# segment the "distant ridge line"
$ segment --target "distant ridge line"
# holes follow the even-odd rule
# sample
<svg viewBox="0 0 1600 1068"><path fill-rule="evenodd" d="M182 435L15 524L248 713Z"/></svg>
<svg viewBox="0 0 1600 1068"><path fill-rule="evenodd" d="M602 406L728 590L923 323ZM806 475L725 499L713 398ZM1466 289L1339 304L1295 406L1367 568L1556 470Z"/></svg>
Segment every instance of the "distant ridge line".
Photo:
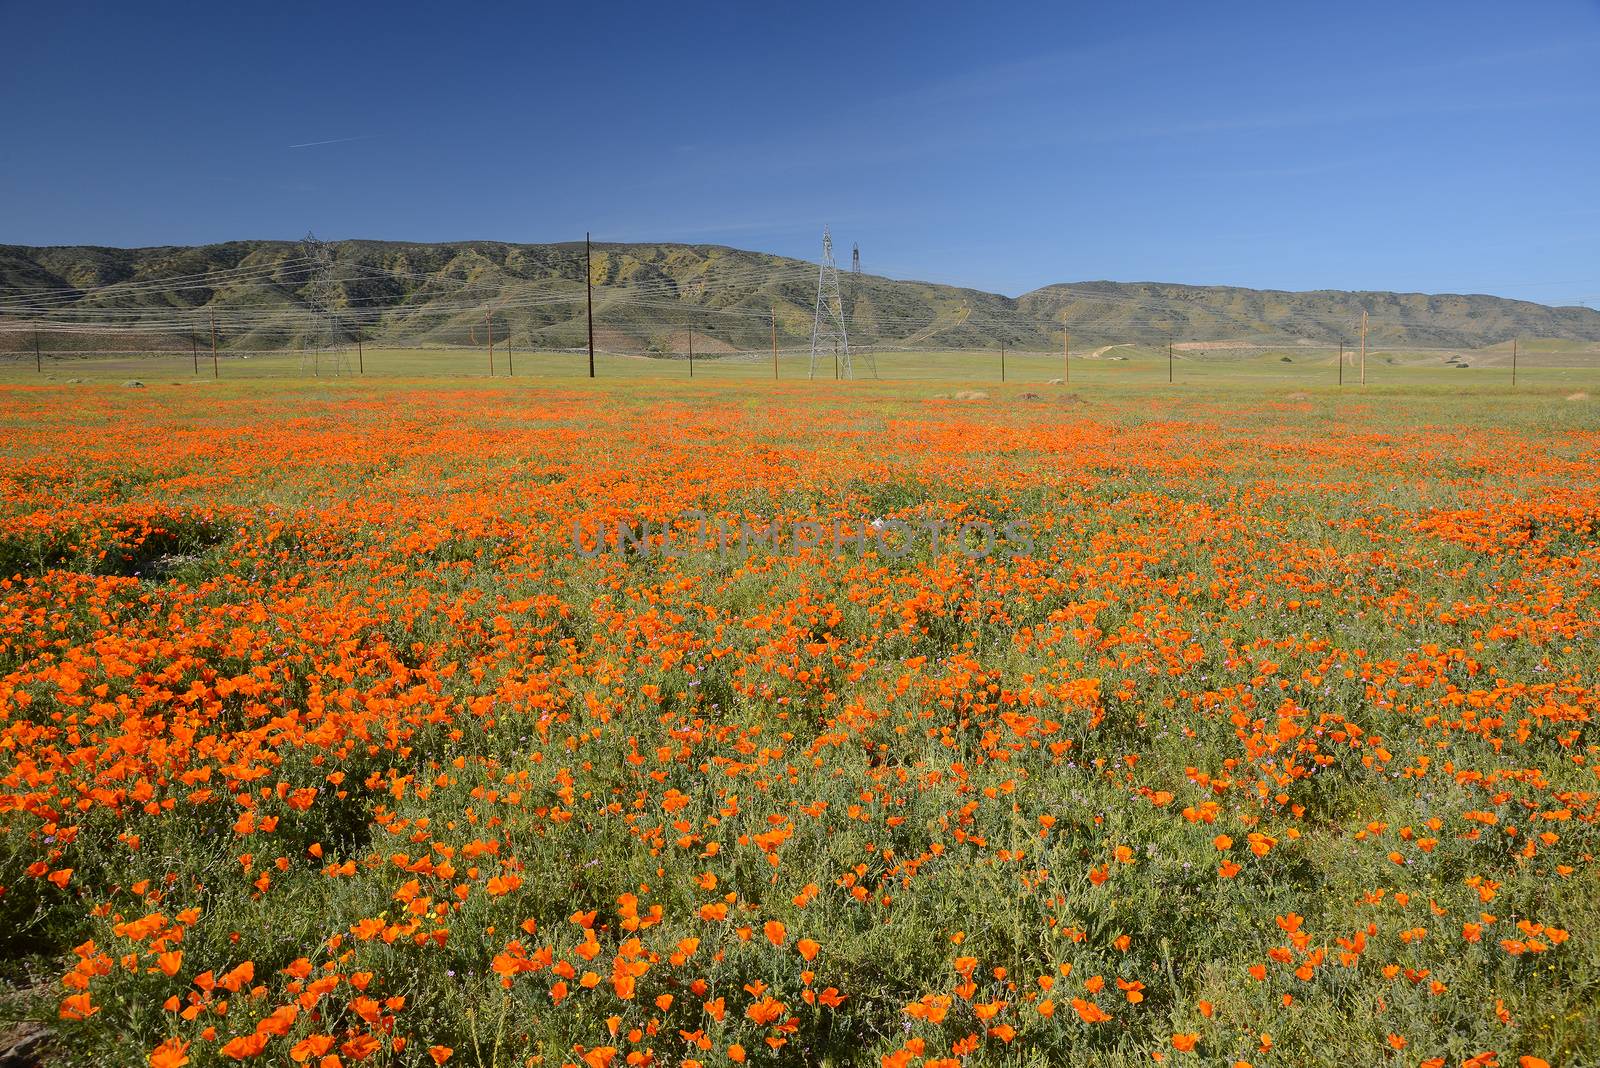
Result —
<svg viewBox="0 0 1600 1068"><path fill-rule="evenodd" d="M1427 348L1483 348L1516 339L1600 343L1600 311L1485 295L1325 290L1295 291L1153 282L1082 281L1047 285L1015 297L935 283L850 274L845 288L852 345L938 349L1059 349L1063 330L1071 330L1074 350L1115 343L1236 342L1239 346L1330 345L1353 341L1362 311L1369 315L1371 345ZM327 335L328 324L313 313L313 281L297 242L272 240L141 248L0 245L0 350L31 347L35 327L45 349L84 347L92 337L116 334L130 345L181 346L200 321L216 316L225 346L246 349L290 348ZM335 331L398 344L475 344L490 314L496 335L522 347L578 347L585 329L582 305L571 297L583 287L582 242L522 244L485 240L433 243L344 239L332 242ZM599 242L595 246L595 325L609 349L649 354L675 352L691 319L708 352L758 350L767 344L775 320L780 343L797 343L809 334L814 303L815 263L715 244Z"/></svg>

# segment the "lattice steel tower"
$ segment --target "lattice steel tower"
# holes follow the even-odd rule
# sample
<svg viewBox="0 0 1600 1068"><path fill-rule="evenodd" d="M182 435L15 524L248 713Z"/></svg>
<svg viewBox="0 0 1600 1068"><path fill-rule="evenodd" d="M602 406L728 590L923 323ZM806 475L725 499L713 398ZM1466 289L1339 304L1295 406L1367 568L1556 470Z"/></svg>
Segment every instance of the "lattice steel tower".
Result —
<svg viewBox="0 0 1600 1068"><path fill-rule="evenodd" d="M837 361L838 375L843 378L854 378L839 279L833 255L833 246L830 231L825 225L823 237L823 253L819 273L810 358L810 378L816 378L819 359L828 359L831 354Z"/></svg>
<svg viewBox="0 0 1600 1068"><path fill-rule="evenodd" d="M302 251L312 271L303 295L311 311L322 321L322 337L313 341L318 347L301 349L301 373L310 369L319 374L323 368L336 375L350 372L348 353L338 345L334 306L337 298L337 287L332 278L333 257L330 248L309 231L301 243Z"/></svg>

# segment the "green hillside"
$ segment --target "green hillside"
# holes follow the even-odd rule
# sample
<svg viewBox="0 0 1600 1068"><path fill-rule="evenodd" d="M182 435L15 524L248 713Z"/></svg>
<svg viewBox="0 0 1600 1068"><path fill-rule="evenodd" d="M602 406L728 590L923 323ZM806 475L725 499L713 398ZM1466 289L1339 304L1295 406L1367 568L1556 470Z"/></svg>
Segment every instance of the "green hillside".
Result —
<svg viewBox="0 0 1600 1068"><path fill-rule="evenodd" d="M1323 344L1354 340L1363 311L1368 312L1371 345L1478 348L1518 337L1600 342L1600 311L1576 307L1562 308L1484 295L1324 291L1295 292L1155 283L1088 282L1044 287L1022 296L1016 303L1026 316L1068 322L1092 336L1099 321L1111 325L1118 337L1149 339L1168 335L1184 341L1234 339L1274 345L1289 341Z"/></svg>
<svg viewBox="0 0 1600 1068"><path fill-rule="evenodd" d="M222 348L242 350L284 349L363 339L379 345L481 345L489 332L520 347L576 348L586 344L582 243L524 245L485 241L425 244L369 241L329 242L321 281L297 242L245 241L203 246L135 249L0 246L0 346L13 351L32 348L34 323L45 350L184 348L209 344L210 321L216 317ZM937 284L842 274L853 344L945 350L999 346L1053 351L1069 328L1075 352L1116 343L1233 342L1233 347L1355 343L1362 311L1369 316L1373 345L1480 348L1517 338L1569 343L1581 352L1600 339L1600 312L1482 296L1323 291L1298 293L1151 283L1085 282L1047 286L1016 298ZM593 264L596 341L606 351L644 354L683 351L692 328L697 352L709 353L765 349L775 317L780 345L793 346L809 339L818 268L803 261L713 245L597 244Z"/></svg>

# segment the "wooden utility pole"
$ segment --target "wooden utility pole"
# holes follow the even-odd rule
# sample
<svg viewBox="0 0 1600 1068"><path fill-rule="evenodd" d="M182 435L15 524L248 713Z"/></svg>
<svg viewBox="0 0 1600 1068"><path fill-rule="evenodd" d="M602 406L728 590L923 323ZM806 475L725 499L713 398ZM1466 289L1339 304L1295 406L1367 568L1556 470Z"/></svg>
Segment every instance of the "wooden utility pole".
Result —
<svg viewBox="0 0 1600 1068"><path fill-rule="evenodd" d="M1070 384L1070 330L1064 333L1063 357L1064 365L1064 374L1063 378L1064 384Z"/></svg>
<svg viewBox="0 0 1600 1068"><path fill-rule="evenodd" d="M588 327L588 356L589 362L588 375L591 379L595 377L594 337L593 326L592 295L592 268L590 234L586 232L586 303Z"/></svg>
<svg viewBox="0 0 1600 1068"><path fill-rule="evenodd" d="M488 343L489 376L494 377L494 347L492 331L492 320L490 311L486 308L485 315L486 328Z"/></svg>
<svg viewBox="0 0 1600 1068"><path fill-rule="evenodd" d="M836 380L840 380L840 369L838 355L838 347L836 341L833 348L833 364Z"/></svg>
<svg viewBox="0 0 1600 1068"><path fill-rule="evenodd" d="M1513 354L1511 378L1511 383L1514 388L1516 384L1518 349L1518 343L1516 337L1513 340Z"/></svg>
<svg viewBox="0 0 1600 1068"><path fill-rule="evenodd" d="M193 364L193 373L198 376L198 365L197 342L193 331L191 329L191 348Z"/></svg>
<svg viewBox="0 0 1600 1068"><path fill-rule="evenodd" d="M1006 371L1005 356L1006 348L1004 340L1000 341L1000 379L1003 384L1006 380Z"/></svg>
<svg viewBox="0 0 1600 1068"><path fill-rule="evenodd" d="M42 354L40 349L39 332L36 327L33 333L34 346L36 355L36 373L42 373Z"/></svg>
<svg viewBox="0 0 1600 1068"><path fill-rule="evenodd" d="M1360 353L1360 382L1364 386L1366 382L1365 364L1367 343L1368 317L1367 311L1363 311L1361 324Z"/></svg>
<svg viewBox="0 0 1600 1068"><path fill-rule="evenodd" d="M214 368L214 377L220 377L218 368L217 337L216 325L214 312L210 315L211 337L211 345Z"/></svg>
<svg viewBox="0 0 1600 1068"><path fill-rule="evenodd" d="M513 353L513 341L508 327L508 334L506 340L506 350L508 366L508 377L514 377Z"/></svg>
<svg viewBox="0 0 1600 1068"><path fill-rule="evenodd" d="M1338 384L1342 387L1343 371L1343 362L1344 344L1341 340L1339 344L1338 363Z"/></svg>
<svg viewBox="0 0 1600 1068"><path fill-rule="evenodd" d="M1169 384L1174 381L1174 368L1173 345L1169 335L1168 349L1169 361Z"/></svg>
<svg viewBox="0 0 1600 1068"><path fill-rule="evenodd" d="M771 321L771 344L774 380L778 380L778 357L776 327L776 320L774 315Z"/></svg>
<svg viewBox="0 0 1600 1068"><path fill-rule="evenodd" d="M364 355L362 331L358 328L357 332L358 352L358 374L364 375Z"/></svg>
<svg viewBox="0 0 1600 1068"><path fill-rule="evenodd" d="M689 376L692 380L694 373L693 328L691 323L688 329L688 370Z"/></svg>

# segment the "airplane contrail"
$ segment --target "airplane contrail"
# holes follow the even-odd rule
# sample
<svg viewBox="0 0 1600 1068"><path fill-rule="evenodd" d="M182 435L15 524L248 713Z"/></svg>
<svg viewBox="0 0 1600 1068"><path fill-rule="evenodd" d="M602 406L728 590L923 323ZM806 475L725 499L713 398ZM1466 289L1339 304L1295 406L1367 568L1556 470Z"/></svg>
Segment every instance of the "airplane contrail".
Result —
<svg viewBox="0 0 1600 1068"><path fill-rule="evenodd" d="M370 139L372 135L363 135L359 136L317 141L291 145L286 147L292 149L310 147Z"/></svg>

